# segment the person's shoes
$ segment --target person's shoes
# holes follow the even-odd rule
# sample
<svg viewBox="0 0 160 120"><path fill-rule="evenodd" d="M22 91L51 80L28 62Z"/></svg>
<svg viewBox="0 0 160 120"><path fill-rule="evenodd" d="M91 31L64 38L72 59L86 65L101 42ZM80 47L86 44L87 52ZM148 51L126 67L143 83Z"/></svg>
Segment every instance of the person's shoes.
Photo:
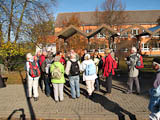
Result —
<svg viewBox="0 0 160 120"><path fill-rule="evenodd" d="M72 97L71 97L73 99L77 99Z"/></svg>
<svg viewBox="0 0 160 120"><path fill-rule="evenodd" d="M126 91L125 94L131 94L133 92Z"/></svg>
<svg viewBox="0 0 160 120"><path fill-rule="evenodd" d="M57 103L60 101L56 100L54 101Z"/></svg>
<svg viewBox="0 0 160 120"><path fill-rule="evenodd" d="M42 93L45 93L45 90L42 90Z"/></svg>
<svg viewBox="0 0 160 120"><path fill-rule="evenodd" d="M108 92L107 96L111 96L113 94L109 93Z"/></svg>
<svg viewBox="0 0 160 120"><path fill-rule="evenodd" d="M142 93L138 92L135 94L139 95Z"/></svg>
<svg viewBox="0 0 160 120"><path fill-rule="evenodd" d="M28 101L29 100L33 97L27 97Z"/></svg>
<svg viewBox="0 0 160 120"><path fill-rule="evenodd" d="M106 92L102 95L107 95L107 92Z"/></svg>
<svg viewBox="0 0 160 120"><path fill-rule="evenodd" d="M99 89L95 89L95 91L101 91Z"/></svg>
<svg viewBox="0 0 160 120"><path fill-rule="evenodd" d="M47 97L50 97L50 94L46 94Z"/></svg>
<svg viewBox="0 0 160 120"><path fill-rule="evenodd" d="M87 98L90 99L93 97L91 95L87 95Z"/></svg>
<svg viewBox="0 0 160 120"><path fill-rule="evenodd" d="M103 95L105 96L111 96L111 93L108 93L108 92Z"/></svg>
<svg viewBox="0 0 160 120"><path fill-rule="evenodd" d="M38 101L38 97L36 97L35 96L34 101Z"/></svg>

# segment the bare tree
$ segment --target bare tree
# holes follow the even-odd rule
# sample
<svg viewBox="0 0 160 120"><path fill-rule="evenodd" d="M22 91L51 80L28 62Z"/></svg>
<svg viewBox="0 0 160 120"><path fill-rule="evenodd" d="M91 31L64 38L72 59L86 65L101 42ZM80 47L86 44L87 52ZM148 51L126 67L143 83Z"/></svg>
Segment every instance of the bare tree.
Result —
<svg viewBox="0 0 160 120"><path fill-rule="evenodd" d="M86 45L85 43L86 41L79 36L81 35L78 34L73 35L72 37L68 38L66 42L68 46L67 48L69 49L67 50L71 49L75 49L76 51L81 49L82 48ZM65 28L71 25L74 25L75 27L79 27L83 24L80 20L79 22L78 16L77 18L75 13L74 15L73 15L69 18L67 19L66 17L62 22L64 28ZM78 42L78 47L77 45Z"/></svg>
<svg viewBox="0 0 160 120"><path fill-rule="evenodd" d="M106 1L102 4L102 8L104 11L102 14L102 22L106 24L111 26L115 25L119 25L123 23L126 17L125 13L124 12L125 6L126 5L122 4L121 0L104 0Z"/></svg>
<svg viewBox="0 0 160 120"><path fill-rule="evenodd" d="M95 10L94 16L95 16L96 25L99 26L100 24L100 12L98 8L98 5Z"/></svg>
<svg viewBox="0 0 160 120"><path fill-rule="evenodd" d="M5 24L2 24L2 30L3 33L7 33L7 40L9 41L11 40L17 42L17 41L21 41L25 39L31 40L32 38L31 32L33 28L36 24L40 24L44 22L45 21L49 21L54 18L52 17L53 13L53 9L51 8L55 7L56 3L56 0L46 0L48 1L40 0L37 1L33 0L1 0L0 3L0 12L1 10L0 19L4 21L0 21L2 23L2 22Z"/></svg>
<svg viewBox="0 0 160 120"><path fill-rule="evenodd" d="M160 16L159 16L156 22L158 23L159 26L160 24Z"/></svg>

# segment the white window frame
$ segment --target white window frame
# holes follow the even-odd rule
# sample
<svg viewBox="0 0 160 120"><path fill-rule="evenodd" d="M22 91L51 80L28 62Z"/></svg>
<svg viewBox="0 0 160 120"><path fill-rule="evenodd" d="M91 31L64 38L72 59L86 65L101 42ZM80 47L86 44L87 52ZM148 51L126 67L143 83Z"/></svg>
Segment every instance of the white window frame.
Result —
<svg viewBox="0 0 160 120"><path fill-rule="evenodd" d="M98 33L97 36L97 38L105 38L107 36L103 33L102 35L102 33Z"/></svg>

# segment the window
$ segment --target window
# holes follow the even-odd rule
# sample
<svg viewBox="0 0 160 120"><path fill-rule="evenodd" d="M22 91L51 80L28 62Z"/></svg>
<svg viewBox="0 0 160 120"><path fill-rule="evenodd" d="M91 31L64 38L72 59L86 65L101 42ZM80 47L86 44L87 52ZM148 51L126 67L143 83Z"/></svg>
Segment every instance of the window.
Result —
<svg viewBox="0 0 160 120"><path fill-rule="evenodd" d="M139 34L139 30L137 29L132 29L132 35L138 35Z"/></svg>
<svg viewBox="0 0 160 120"><path fill-rule="evenodd" d="M102 35L102 33L98 33L97 36L97 38L105 38L107 36L103 33Z"/></svg>
<svg viewBox="0 0 160 120"><path fill-rule="evenodd" d="M89 29L85 31L87 32L85 33L88 33L93 32L91 31L93 30Z"/></svg>
<svg viewBox="0 0 160 120"><path fill-rule="evenodd" d="M142 43L142 51L149 51L149 43Z"/></svg>
<svg viewBox="0 0 160 120"><path fill-rule="evenodd" d="M160 32L158 32L154 34L153 37L159 37L160 36Z"/></svg>
<svg viewBox="0 0 160 120"><path fill-rule="evenodd" d="M126 32L119 37L128 37L128 32ZM120 31L121 32L125 29L121 28Z"/></svg>

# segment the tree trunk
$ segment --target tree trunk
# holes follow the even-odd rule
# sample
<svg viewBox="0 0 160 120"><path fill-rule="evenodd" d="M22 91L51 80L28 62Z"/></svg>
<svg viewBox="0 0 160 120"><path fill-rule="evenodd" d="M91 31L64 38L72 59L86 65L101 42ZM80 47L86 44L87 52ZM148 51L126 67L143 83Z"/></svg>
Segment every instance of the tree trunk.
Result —
<svg viewBox="0 0 160 120"><path fill-rule="evenodd" d="M13 12L14 0L12 0L11 3L11 11L9 20L10 22L9 21L8 32L8 41L10 41L11 28L12 24Z"/></svg>
<svg viewBox="0 0 160 120"><path fill-rule="evenodd" d="M19 22L16 33L15 42L17 42L19 35L18 37L20 30L20 29L22 22L24 14L25 9L27 5L28 0L25 0L25 1L21 15L20 20L19 18Z"/></svg>

